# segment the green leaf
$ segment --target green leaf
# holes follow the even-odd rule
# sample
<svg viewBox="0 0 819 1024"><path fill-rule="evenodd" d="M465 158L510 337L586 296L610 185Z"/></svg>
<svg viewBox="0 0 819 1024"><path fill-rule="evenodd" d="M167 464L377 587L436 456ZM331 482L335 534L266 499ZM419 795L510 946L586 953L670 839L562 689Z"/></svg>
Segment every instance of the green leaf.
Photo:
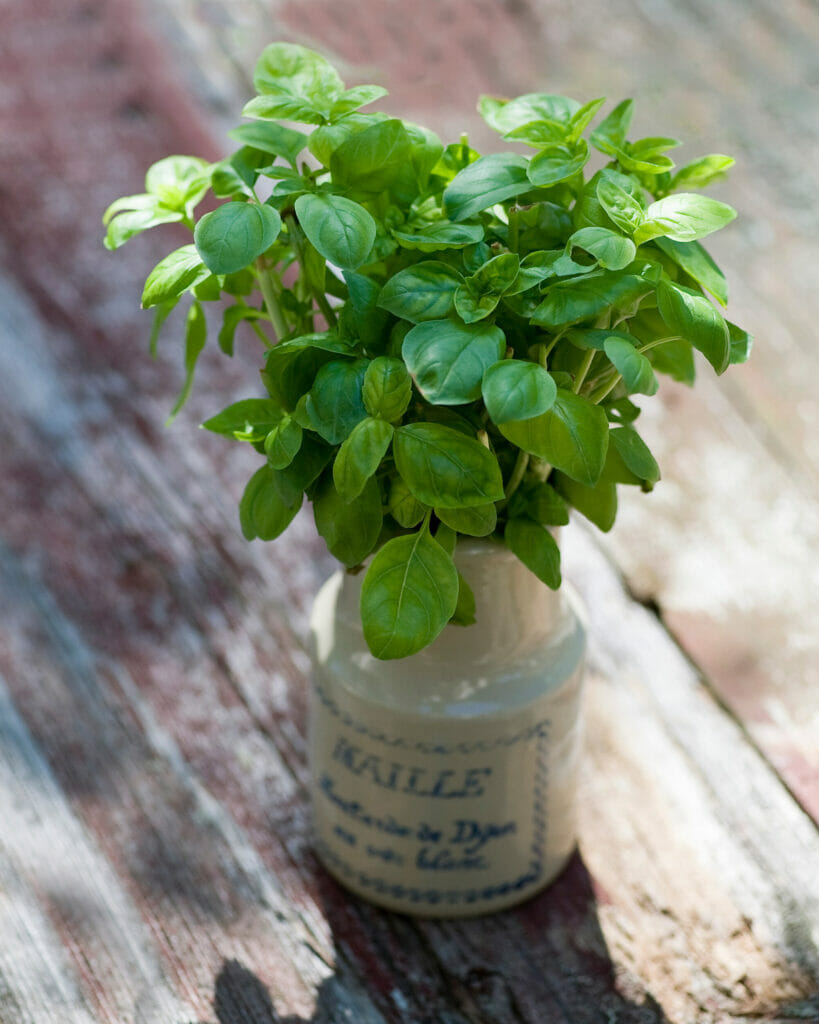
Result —
<svg viewBox="0 0 819 1024"><path fill-rule="evenodd" d="M608 532L614 524L617 511L617 502L616 483L600 480L593 486L586 486L560 473L556 473L554 477L555 487L569 503L603 532Z"/></svg>
<svg viewBox="0 0 819 1024"><path fill-rule="evenodd" d="M186 245L171 253L156 265L147 278L141 300L144 309L161 304L177 297L198 282L209 276L210 272L203 264L194 245Z"/></svg>
<svg viewBox="0 0 819 1024"><path fill-rule="evenodd" d="M579 108L572 116L569 123L569 142L575 142L585 130L594 118L598 111L605 101L605 98L597 98L588 102Z"/></svg>
<svg viewBox="0 0 819 1024"><path fill-rule="evenodd" d="M473 591L461 573L458 571L458 597L455 610L450 620L451 625L468 626L476 623L476 603Z"/></svg>
<svg viewBox="0 0 819 1024"><path fill-rule="evenodd" d="M309 136L302 132L291 129L281 124L257 122L239 125L227 134L244 145L285 158L291 165L295 166L297 157L307 144Z"/></svg>
<svg viewBox="0 0 819 1024"><path fill-rule="evenodd" d="M158 349L158 341L159 335L166 321L178 303L178 297L167 301L155 307L151 330L149 338L149 351L153 359L156 358Z"/></svg>
<svg viewBox="0 0 819 1024"><path fill-rule="evenodd" d="M213 274L226 274L238 271L250 264L273 244L281 229L281 220L278 212L269 206L238 201L225 204L200 219L195 228L194 241L200 256Z"/></svg>
<svg viewBox="0 0 819 1024"><path fill-rule="evenodd" d="M362 387L368 361L362 359L351 362L344 360L334 360L326 364L318 371L307 401L307 408L313 427L325 441L333 445L340 444L351 432L356 425L367 416L362 397Z"/></svg>
<svg viewBox="0 0 819 1024"><path fill-rule="evenodd" d="M402 121L394 118L379 122L352 136L335 149L331 156L330 167L334 184L352 190L376 193L390 191L399 202L409 203L417 192L412 165L412 144Z"/></svg>
<svg viewBox="0 0 819 1024"><path fill-rule="evenodd" d="M405 528L410 528L420 523L428 508L416 499L402 478L395 474L391 480L388 501L388 511L399 525Z"/></svg>
<svg viewBox="0 0 819 1024"><path fill-rule="evenodd" d="M568 125L552 120L541 119L525 123L506 133L503 137L509 141L518 141L539 149L552 145L565 144L568 140L569 130Z"/></svg>
<svg viewBox="0 0 819 1024"><path fill-rule="evenodd" d="M406 368L401 360L384 356L380 356L370 362L365 373L362 390L363 403L368 413L372 416L391 422L400 420L407 408L411 399L412 381Z"/></svg>
<svg viewBox="0 0 819 1024"><path fill-rule="evenodd" d="M542 120L552 121L569 125L574 114L579 111L581 105L571 98L559 95L540 93L529 93L510 100L486 96L480 98L478 106L479 111L488 124L497 131L505 134L520 126L533 121Z"/></svg>
<svg viewBox="0 0 819 1024"><path fill-rule="evenodd" d="M573 247L577 247L594 256L603 268L614 271L621 270L628 266L636 257L636 247L631 240L604 227L586 227L578 230L571 235L566 244L566 253L571 253Z"/></svg>
<svg viewBox="0 0 819 1024"><path fill-rule="evenodd" d="M610 432L610 441L621 457L628 469L638 477L652 485L659 481L661 477L660 469L654 457L637 431L630 427L615 427Z"/></svg>
<svg viewBox="0 0 819 1024"><path fill-rule="evenodd" d="M564 500L549 483L538 483L532 486L520 489L514 493L509 504L509 515L511 519L524 515L543 526L560 526L567 525L569 521L569 515L568 508Z"/></svg>
<svg viewBox="0 0 819 1024"><path fill-rule="evenodd" d="M330 111L330 118L334 120L388 95L387 89L376 85L360 85L346 90L334 103Z"/></svg>
<svg viewBox="0 0 819 1024"><path fill-rule="evenodd" d="M621 376L628 392L652 395L656 393L659 385L651 364L647 357L636 349L633 343L623 337L609 336L604 343L604 351Z"/></svg>
<svg viewBox="0 0 819 1024"><path fill-rule="evenodd" d="M119 213L109 222L104 242L106 248L113 251L120 247L131 238L150 228L161 224L177 222L183 220L183 213L164 208L150 197L152 201L146 207L125 212Z"/></svg>
<svg viewBox="0 0 819 1024"><path fill-rule="evenodd" d="M730 223L736 216L736 211L731 207L712 198L691 193L677 193L654 202L647 209L644 220L635 233L634 240L637 245L659 236L665 236L679 242L690 242L706 236Z"/></svg>
<svg viewBox="0 0 819 1024"><path fill-rule="evenodd" d="M556 328L595 318L611 308L624 309L632 307L653 290L652 283L637 276L619 272L590 276L581 281L558 282L550 287L543 302L538 306L531 318L532 323L549 328Z"/></svg>
<svg viewBox="0 0 819 1024"><path fill-rule="evenodd" d="M596 186L596 196L606 213L617 227L631 235L635 232L642 222L645 214L645 204L633 192L634 187L630 180L614 172L603 172ZM632 184L631 190L627 184Z"/></svg>
<svg viewBox="0 0 819 1024"><path fill-rule="evenodd" d="M274 43L266 47L257 61L254 71L254 87L259 94L285 98L312 108L328 117L335 101L344 93L344 85L335 69L319 54L298 45L286 43ZM288 114L279 114L280 118Z"/></svg>
<svg viewBox="0 0 819 1024"><path fill-rule="evenodd" d="M439 261L430 260L420 262L399 272L389 279L379 294L378 305L399 317L414 323L445 318L453 309L455 292L463 278L458 271Z"/></svg>
<svg viewBox="0 0 819 1024"><path fill-rule="evenodd" d="M551 589L558 589L561 583L560 560L560 552L556 541L552 534L537 523L525 517L510 519L506 526L504 538L506 544L524 565Z"/></svg>
<svg viewBox="0 0 819 1024"><path fill-rule="evenodd" d="M389 322L388 313L378 307L379 285L367 276L346 269L343 273L344 280L347 285L348 299L342 313L342 319L350 324L352 337L367 347L379 347ZM322 260L321 272L324 276L326 268ZM321 290L325 290L323 283L323 276Z"/></svg>
<svg viewBox="0 0 819 1024"><path fill-rule="evenodd" d="M470 536L482 537L491 534L495 529L497 522L497 512L494 503L458 509L438 507L434 510L437 517L447 526L458 533Z"/></svg>
<svg viewBox="0 0 819 1024"><path fill-rule="evenodd" d="M185 380L167 422L172 421L184 405L188 398L192 387L197 360L206 343L207 325L204 313L199 303L195 300L189 308L186 320L185 333Z"/></svg>
<svg viewBox="0 0 819 1024"><path fill-rule="evenodd" d="M552 145L541 151L531 159L528 169L528 176L531 183L538 187L549 187L569 179L582 170L589 158L589 149L585 140L581 139L570 145Z"/></svg>
<svg viewBox="0 0 819 1024"><path fill-rule="evenodd" d="M295 419L286 415L281 421L272 428L265 438L264 445L268 463L274 470L283 470L290 466L301 448L304 439L303 428Z"/></svg>
<svg viewBox="0 0 819 1024"><path fill-rule="evenodd" d="M244 321L266 319L265 314L255 308L240 304L236 304L225 309L223 317L223 322L218 335L218 342L220 349L228 355L233 355L235 334L238 325Z"/></svg>
<svg viewBox="0 0 819 1024"><path fill-rule="evenodd" d="M726 321L729 332L730 342L730 353L729 362L732 364L740 364L745 362L750 356L753 345L753 337L737 325Z"/></svg>
<svg viewBox="0 0 819 1024"><path fill-rule="evenodd" d="M615 154L617 161L625 170L641 174L659 175L669 172L674 166L673 160L663 154L663 150L679 145L679 141L674 139L660 138L641 139L634 143L625 143L623 147L618 149Z"/></svg>
<svg viewBox="0 0 819 1024"><path fill-rule="evenodd" d="M454 300L456 311L462 320L469 324L483 319L493 311L504 294L511 289L518 275L520 261L516 253L503 253L492 258L481 266L456 289Z"/></svg>
<svg viewBox="0 0 819 1024"><path fill-rule="evenodd" d="M720 154L711 154L693 161L680 168L671 180L668 190L675 190L682 187L692 188L703 188L724 178L728 170L734 165L735 161L732 157Z"/></svg>
<svg viewBox="0 0 819 1024"><path fill-rule="evenodd" d="M145 181L146 192L156 196L163 206L189 216L197 202L204 196L208 188L209 164L203 158L181 155L171 155L153 164L147 171Z"/></svg>
<svg viewBox="0 0 819 1024"><path fill-rule="evenodd" d="M727 305L728 298L726 281L721 271L705 248L697 242L680 242L667 238L659 237L654 239L654 244L701 286L712 294L723 306Z"/></svg>
<svg viewBox="0 0 819 1024"><path fill-rule="evenodd" d="M668 327L688 341L706 357L719 375L729 366L730 350L730 335L725 321L708 299L690 289L668 282L661 282L657 289L658 307L662 317Z"/></svg>
<svg viewBox="0 0 819 1024"><path fill-rule="evenodd" d="M502 434L521 449L541 458L579 482L592 486L598 481L604 467L609 433L607 417L600 407L559 387L553 408L537 417L523 421L505 423L499 427Z"/></svg>
<svg viewBox="0 0 819 1024"><path fill-rule="evenodd" d="M482 396L490 417L496 424L529 419L545 412L554 404L557 392L554 381L547 371L538 364L518 359L501 360L487 368L482 379Z"/></svg>
<svg viewBox="0 0 819 1024"><path fill-rule="evenodd" d="M237 401L201 424L202 428L233 439L249 441L262 441L282 418L282 412L277 403L270 399L261 399L254 398Z"/></svg>
<svg viewBox="0 0 819 1024"><path fill-rule="evenodd" d="M456 610L459 587L458 575L451 558L430 535L425 525L417 534L395 538L387 542L375 556L363 582L361 596L361 615L366 642L375 657L386 660L406 657L429 645L440 633Z"/></svg>
<svg viewBox="0 0 819 1024"><path fill-rule="evenodd" d="M633 112L633 100L627 99L617 105L592 133L590 137L591 142L598 150L609 155L613 155L624 146L631 121Z"/></svg>
<svg viewBox="0 0 819 1024"><path fill-rule="evenodd" d="M343 143L356 134L372 126L388 119L388 115L381 113L351 113L331 124L322 125L314 130L309 136L308 147L310 151L325 167L329 167L333 152Z"/></svg>
<svg viewBox="0 0 819 1024"><path fill-rule="evenodd" d="M304 194L295 201L295 210L304 233L319 253L332 263L344 269L354 270L363 264L369 255L376 237L376 224L371 214L359 204L343 197L330 194Z"/></svg>
<svg viewBox="0 0 819 1024"><path fill-rule="evenodd" d="M361 493L368 479L375 474L391 442L393 434L393 427L383 419L366 418L357 424L342 444L336 457L333 468L333 477L336 489L346 501L351 501Z"/></svg>
<svg viewBox="0 0 819 1024"><path fill-rule="evenodd" d="M500 328L489 324L465 325L449 319L418 324L407 333L402 346L404 361L418 388L428 401L437 405L458 405L478 399L481 393L481 382L486 369L501 358L505 349L505 337Z"/></svg>
<svg viewBox="0 0 819 1024"><path fill-rule="evenodd" d="M483 157L470 164L456 175L444 192L444 205L448 216L455 221L463 221L499 202L520 195L532 188L527 173L528 161L525 157L510 153L498 153Z"/></svg>
<svg viewBox="0 0 819 1024"><path fill-rule="evenodd" d="M378 541L383 521L379 486L373 477L369 478L358 496L349 502L336 490L332 478L327 475L313 501L314 518L318 532L324 539L331 554L348 567L357 566L369 555Z"/></svg>
<svg viewBox="0 0 819 1024"><path fill-rule="evenodd" d="M421 422L401 426L395 431L393 450L396 467L414 496L425 505L444 508L463 508L482 505L503 499L503 484L500 470L494 455L478 441L451 428L436 423Z"/></svg>
<svg viewBox="0 0 819 1024"><path fill-rule="evenodd" d="M392 234L402 248L430 253L441 249L460 248L482 241L485 232L481 225L465 224L455 224L448 221L438 221L422 226L409 226L401 230L393 230Z"/></svg>
<svg viewBox="0 0 819 1024"><path fill-rule="evenodd" d="M300 501L303 493L311 487L331 460L333 449L314 438L308 433L304 433L299 451L286 468L273 472L274 486L282 501L287 505Z"/></svg>
<svg viewBox="0 0 819 1024"><path fill-rule="evenodd" d="M246 487L239 505L240 524L245 539L249 541L257 538L266 541L273 540L283 532L294 518L302 504L302 496L300 492L297 500L289 504L284 504L273 483L273 474L269 466L265 465L255 472Z"/></svg>

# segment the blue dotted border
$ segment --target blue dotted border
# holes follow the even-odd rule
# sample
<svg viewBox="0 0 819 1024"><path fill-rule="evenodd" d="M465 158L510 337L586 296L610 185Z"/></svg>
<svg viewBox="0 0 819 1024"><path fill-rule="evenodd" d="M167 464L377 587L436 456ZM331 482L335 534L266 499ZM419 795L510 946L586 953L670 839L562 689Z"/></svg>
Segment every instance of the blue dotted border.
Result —
<svg viewBox="0 0 819 1024"><path fill-rule="evenodd" d="M458 743L450 746L420 742L408 744L403 737L389 737L380 732L374 732L347 712L342 712L338 705L315 680L314 690L326 708L345 725L359 734L393 747L402 747L428 754L437 754L486 752L503 746L507 748L527 740L537 739L537 767L534 787L533 834L530 863L526 872L512 881L482 888L456 889L421 888L391 882L379 876L355 869L320 840L315 841L316 851L328 866L361 888L382 896L419 905L435 906L448 905L473 905L522 891L536 884L542 878L546 829L548 780L547 746L548 732L551 723L547 718L510 737L501 737L490 742Z"/></svg>

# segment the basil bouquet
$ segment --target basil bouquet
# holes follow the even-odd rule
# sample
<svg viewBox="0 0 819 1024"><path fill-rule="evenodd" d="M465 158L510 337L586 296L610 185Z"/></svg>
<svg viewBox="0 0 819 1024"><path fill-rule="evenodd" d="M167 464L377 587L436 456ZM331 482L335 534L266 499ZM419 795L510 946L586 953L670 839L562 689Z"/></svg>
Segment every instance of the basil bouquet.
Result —
<svg viewBox="0 0 819 1024"><path fill-rule="evenodd" d="M458 537L496 536L550 587L560 586L560 554L550 528L566 524L571 506L605 531L615 522L618 483L652 489L661 472L633 424L640 411L629 396L657 392L657 372L692 384L697 348L717 373L747 358L751 339L718 311L727 300L725 278L698 240L735 218L732 207L692 192L723 176L732 158L708 155L676 170L667 153L678 140L656 136L628 141L632 100L621 102L587 134L605 100L585 103L537 92L511 100L482 97L479 112L505 141L531 147L531 156L507 149L481 157L464 139L446 146L429 130L389 115L360 111L386 94L378 85L345 87L335 69L315 52L279 42L265 49L255 69L256 96L243 109L247 121L230 132L240 148L215 165L190 156L171 156L148 169L145 193L117 200L106 212L106 245L113 250L144 229L175 221L193 230L193 241L169 254L149 273L141 303L156 310L150 346L173 308L185 299L185 382L173 413L184 404L207 333L206 304L221 318L216 343L229 356L240 324L261 342L265 395L233 403L202 426L255 448L263 459L240 499L240 521L246 539L272 540L286 529L307 497L330 552L349 568L371 557L362 586L361 613L366 641L376 658L404 658L429 644L447 624L474 622L474 597L451 559ZM194 210L208 193L226 201L197 219ZM591 144L600 153L594 173L585 173Z"/></svg>

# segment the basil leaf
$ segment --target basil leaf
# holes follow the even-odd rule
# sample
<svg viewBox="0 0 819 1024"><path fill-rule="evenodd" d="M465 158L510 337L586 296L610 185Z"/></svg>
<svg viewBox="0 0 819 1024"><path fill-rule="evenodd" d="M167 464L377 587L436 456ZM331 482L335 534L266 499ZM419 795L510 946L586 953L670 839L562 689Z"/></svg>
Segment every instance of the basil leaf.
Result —
<svg viewBox="0 0 819 1024"><path fill-rule="evenodd" d="M566 244L566 251L570 254L573 247L577 247L594 256L603 268L615 271L625 269L636 257L636 247L631 240L604 227L586 227L573 232Z"/></svg>
<svg viewBox="0 0 819 1024"><path fill-rule="evenodd" d="M327 117L334 103L344 93L344 85L335 69L320 55L299 45L287 43L273 43L264 49L255 66L253 80L256 91L263 95L280 96L311 107ZM285 117L289 115L282 114L276 116Z"/></svg>
<svg viewBox="0 0 819 1024"><path fill-rule="evenodd" d="M532 487L522 488L514 493L509 505L509 512L510 518L525 515L543 526L560 526L567 525L569 521L569 515L568 508L564 500L551 485L544 483L539 483Z"/></svg>
<svg viewBox="0 0 819 1024"><path fill-rule="evenodd" d="M590 141L599 151L609 155L613 155L624 146L631 121L633 112L633 100L627 99L618 104L591 134Z"/></svg>
<svg viewBox="0 0 819 1024"><path fill-rule="evenodd" d="M661 282L657 290L659 312L667 326L675 333L679 334L705 355L717 373L722 374L729 364L730 352L730 335L725 321L708 299L690 289L668 282Z"/></svg>
<svg viewBox="0 0 819 1024"><path fill-rule="evenodd" d="M419 250L423 252L432 252L442 249L459 248L482 241L485 232L481 225L457 224L446 221L438 221L427 225L415 227L410 226L402 230L393 230L392 234L402 248Z"/></svg>
<svg viewBox="0 0 819 1024"><path fill-rule="evenodd" d="M296 159L308 142L308 134L291 129L281 124L257 122L239 125L228 133L230 137L245 145L261 151L282 157L295 167Z"/></svg>
<svg viewBox="0 0 819 1024"><path fill-rule="evenodd" d="M480 98L478 106L479 112L490 126L504 135L519 126L537 120L548 120L568 125L572 117L580 108L580 104L570 98L559 95L540 93L530 93L509 100L486 96Z"/></svg>
<svg viewBox="0 0 819 1024"><path fill-rule="evenodd" d="M730 342L730 352L729 363L734 364L744 363L749 358L753 344L753 337L741 328L734 324L726 321L729 332Z"/></svg>
<svg viewBox="0 0 819 1024"><path fill-rule="evenodd" d="M690 242L706 236L730 223L737 215L733 208L712 198L690 193L677 193L654 202L648 208L643 222L634 234L634 240L637 245L659 236L665 236L679 242Z"/></svg>
<svg viewBox="0 0 819 1024"><path fill-rule="evenodd" d="M638 351L630 341L622 337L609 336L604 343L604 351L621 376L628 392L652 395L657 392L659 385L651 364L647 357Z"/></svg>
<svg viewBox="0 0 819 1024"><path fill-rule="evenodd" d="M383 522L380 491L376 479L369 477L359 495L349 502L338 492L331 477L327 476L322 482L313 501L313 511L317 530L324 540L331 554L349 568L358 565L370 554L378 540Z"/></svg>
<svg viewBox="0 0 819 1024"><path fill-rule="evenodd" d="M610 440L629 470L642 480L652 485L659 481L661 477L660 469L654 457L637 431L630 427L617 427L610 430Z"/></svg>
<svg viewBox="0 0 819 1024"><path fill-rule="evenodd" d="M616 483L600 480L593 486L586 486L558 472L554 475L555 488L570 504L603 532L608 532L614 524L617 512Z"/></svg>
<svg viewBox="0 0 819 1024"><path fill-rule="evenodd" d="M428 508L416 499L404 481L399 475L392 476L388 501L388 511L399 525L405 528L410 528L420 523Z"/></svg>
<svg viewBox="0 0 819 1024"><path fill-rule="evenodd" d="M522 360L501 360L487 368L482 379L482 397L493 423L499 424L513 421L530 419L547 411L554 403L557 391L554 381L547 371L538 364Z"/></svg>
<svg viewBox="0 0 819 1024"><path fill-rule="evenodd" d="M161 224L182 221L183 213L163 208L153 197L148 197L150 204L147 208L131 210L117 214L108 224L107 232L104 241L105 249L116 250L132 237L150 228Z"/></svg>
<svg viewBox="0 0 819 1024"><path fill-rule="evenodd" d="M473 591L461 573L458 571L458 597L455 610L449 621L452 625L467 626L475 624L476 620L476 603Z"/></svg>
<svg viewBox="0 0 819 1024"><path fill-rule="evenodd" d="M711 154L693 161L680 168L672 178L669 189L676 190L684 186L687 187L702 188L723 179L730 168L734 165L735 161L732 157L719 154Z"/></svg>
<svg viewBox="0 0 819 1024"><path fill-rule="evenodd" d="M399 272L390 278L379 294L378 305L399 317L414 323L445 318L453 309L455 292L463 279L460 273L442 262L430 260L420 262Z"/></svg>
<svg viewBox="0 0 819 1024"><path fill-rule="evenodd" d="M194 242L202 260L213 274L226 274L238 271L245 267L271 246L281 230L281 219L277 211L270 206L237 201L225 204L205 215L197 222L194 233Z"/></svg>
<svg viewBox="0 0 819 1024"><path fill-rule="evenodd" d="M340 444L351 432L356 425L367 416L362 397L362 387L367 365L367 360L346 361L333 360L319 369L305 405L313 427L325 441L332 445Z"/></svg>
<svg viewBox="0 0 819 1024"><path fill-rule="evenodd" d="M532 158L528 167L528 177L531 183L538 187L548 187L571 178L583 168L589 159L589 149L585 140L581 139L570 145L552 145L541 151Z"/></svg>
<svg viewBox="0 0 819 1024"><path fill-rule="evenodd" d="M458 533L470 536L482 537L491 534L495 529L497 522L496 506L492 503L459 509L455 508L436 507L434 510L437 517L447 526Z"/></svg>
<svg viewBox="0 0 819 1024"><path fill-rule="evenodd" d="M505 527L504 539L506 544L525 566L531 571L544 583L552 589L558 589L561 583L560 560L560 552L556 541L552 534L537 523L527 518L511 518Z"/></svg>
<svg viewBox="0 0 819 1024"><path fill-rule="evenodd" d="M261 399L254 398L237 401L201 424L203 428L230 438L251 441L262 441L282 418L282 412L277 403L270 399Z"/></svg>
<svg viewBox="0 0 819 1024"><path fill-rule="evenodd" d="M619 273L615 275L610 273L586 278L585 280L554 284L550 287L546 297L536 309L531 318L532 323L549 328L555 328L573 324L596 317L611 308L622 309L632 307L653 290L652 283L634 275Z"/></svg>
<svg viewBox="0 0 819 1024"><path fill-rule="evenodd" d="M532 188L527 174L528 161L525 157L510 153L499 153L479 158L457 174L444 192L444 206L448 216L455 221L462 221L497 203L521 194Z"/></svg>
<svg viewBox="0 0 819 1024"><path fill-rule="evenodd" d="M552 120L542 119L528 122L506 133L503 138L509 141L519 141L539 149L552 145L565 143L568 138L568 128L565 124Z"/></svg>
<svg viewBox="0 0 819 1024"><path fill-rule="evenodd" d="M375 85L361 85L346 90L333 104L329 117L334 120L388 95L388 91L382 87Z"/></svg>
<svg viewBox="0 0 819 1024"><path fill-rule="evenodd" d="M666 255L700 285L712 294L723 306L727 305L728 298L726 281L721 271L705 248L695 241L689 242L680 242L667 238L659 237L654 239L654 244Z"/></svg>
<svg viewBox="0 0 819 1024"><path fill-rule="evenodd" d="M185 372L185 378L183 386L176 400L169 417L168 422L172 421L184 405L190 394L193 382L196 363L206 343L207 325L204 313L198 301L194 301L190 307L186 318L185 335L185 354L184 358Z"/></svg>
<svg viewBox="0 0 819 1024"><path fill-rule="evenodd" d="M393 118L377 123L347 139L333 152L330 163L333 182L347 189L377 193L391 191L399 202L409 204L417 192L412 165L412 145L408 134L401 121Z"/></svg>
<svg viewBox="0 0 819 1024"><path fill-rule="evenodd" d="M288 505L300 500L303 493L316 481L331 459L333 453L332 449L313 437L308 433L304 433L300 450L286 468L273 472L273 484L282 501Z"/></svg>
<svg viewBox="0 0 819 1024"><path fill-rule="evenodd" d="M209 276L210 272L203 264L194 245L186 245L174 251L159 262L149 274L144 287L141 302L143 308L148 308L168 301L177 297L190 287Z"/></svg>
<svg viewBox="0 0 819 1024"><path fill-rule="evenodd" d="M259 310L249 306L237 304L229 307L224 312L222 325L218 334L218 343L221 350L229 356L233 356L236 329L241 322L266 318L265 314Z"/></svg>
<svg viewBox="0 0 819 1024"><path fill-rule="evenodd" d="M624 176L611 172L602 174L596 186L596 196L606 213L617 227L631 235L637 230L644 218L645 206L623 183Z"/></svg>
<svg viewBox="0 0 819 1024"><path fill-rule="evenodd" d="M399 427L395 432L393 450L397 470L415 497L425 505L444 508L462 508L482 505L503 499L503 484L499 466L493 454L478 441L446 426L433 423L421 422Z"/></svg>
<svg viewBox="0 0 819 1024"><path fill-rule="evenodd" d="M268 463L274 470L282 470L290 466L301 448L304 437L303 428L295 419L286 415L281 421L272 428L265 438L264 445Z"/></svg>
<svg viewBox="0 0 819 1024"><path fill-rule="evenodd" d="M519 422L511 422L500 425L499 429L503 436L523 450L543 459L579 482L593 487L603 471L608 443L608 422L604 410L572 392L559 388L553 408L537 417Z"/></svg>
<svg viewBox="0 0 819 1024"><path fill-rule="evenodd" d="M336 489L347 502L357 498L367 482L376 472L392 440L393 427L382 419L366 418L356 425L339 449L333 467L333 477Z"/></svg>
<svg viewBox="0 0 819 1024"><path fill-rule="evenodd" d="M365 114L351 113L331 124L322 125L314 130L310 135L308 141L308 147L311 153L326 167L330 165L332 154L341 144L356 134L372 126L388 119L387 114L373 113Z"/></svg>
<svg viewBox="0 0 819 1024"><path fill-rule="evenodd" d="M391 422L400 420L407 408L411 399L412 383L408 372L402 360L383 356L370 361L363 380L362 395L364 406L370 415Z"/></svg>
<svg viewBox="0 0 819 1024"><path fill-rule="evenodd" d="M467 323L473 323L483 319L491 313L497 305L501 296L511 288L517 277L520 263L516 253L505 253L492 258L480 267L456 289L454 297L456 313Z"/></svg>
<svg viewBox="0 0 819 1024"><path fill-rule="evenodd" d="M359 204L343 197L330 194L304 194L295 200L295 209L300 225L308 239L318 252L333 264L344 269L354 270L363 264L369 255L376 237L376 224L371 214Z"/></svg>
<svg viewBox="0 0 819 1024"><path fill-rule="evenodd" d="M283 502L273 483L273 475L269 466L265 465L254 473L247 485L240 502L239 509L240 522L243 536L249 541L257 538L266 541L272 540L279 536L289 525L301 506L302 500L301 492L296 500L289 504Z"/></svg>
<svg viewBox="0 0 819 1024"><path fill-rule="evenodd" d="M505 338L501 329L493 325L464 325L448 319L418 324L407 333L402 346L402 354L407 367L420 391L430 403L442 405L458 405L478 399L481 393L481 383L485 370L500 359L505 349Z"/></svg>
<svg viewBox="0 0 819 1024"><path fill-rule="evenodd" d="M387 542L374 557L363 582L361 594L361 614L366 642L374 656L384 660L406 657L424 648L436 638L454 613L457 605L459 585L457 572L451 558L423 527L417 534L395 538Z"/></svg>

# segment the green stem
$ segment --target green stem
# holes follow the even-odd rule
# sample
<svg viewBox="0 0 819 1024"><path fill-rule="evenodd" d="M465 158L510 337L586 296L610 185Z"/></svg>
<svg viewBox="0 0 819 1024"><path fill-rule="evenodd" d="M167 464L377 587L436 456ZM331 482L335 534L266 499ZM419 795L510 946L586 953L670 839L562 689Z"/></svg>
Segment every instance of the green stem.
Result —
<svg viewBox="0 0 819 1024"><path fill-rule="evenodd" d="M681 336L679 335L675 335L657 339L638 347L636 351L643 353L670 341L680 340Z"/></svg>
<svg viewBox="0 0 819 1024"><path fill-rule="evenodd" d="M598 404L615 388L622 378L620 373L616 373L612 380L608 383L603 385L599 389L588 396L589 400L592 404Z"/></svg>
<svg viewBox="0 0 819 1024"><path fill-rule="evenodd" d="M541 344L538 357L540 365L545 369L547 368L548 357L560 339L562 332L560 332L547 344Z"/></svg>
<svg viewBox="0 0 819 1024"><path fill-rule="evenodd" d="M589 349L586 353L575 380L573 390L575 394L579 394L581 388L584 382L596 353L594 349Z"/></svg>
<svg viewBox="0 0 819 1024"><path fill-rule="evenodd" d="M270 317L276 334L276 341L289 334L289 327L277 298L275 285L271 272L262 257L257 262L259 285Z"/></svg>
<svg viewBox="0 0 819 1024"><path fill-rule="evenodd" d="M529 453L519 450L516 462L509 480L504 491L506 500L508 500L514 494L521 482L528 466L530 457Z"/></svg>

